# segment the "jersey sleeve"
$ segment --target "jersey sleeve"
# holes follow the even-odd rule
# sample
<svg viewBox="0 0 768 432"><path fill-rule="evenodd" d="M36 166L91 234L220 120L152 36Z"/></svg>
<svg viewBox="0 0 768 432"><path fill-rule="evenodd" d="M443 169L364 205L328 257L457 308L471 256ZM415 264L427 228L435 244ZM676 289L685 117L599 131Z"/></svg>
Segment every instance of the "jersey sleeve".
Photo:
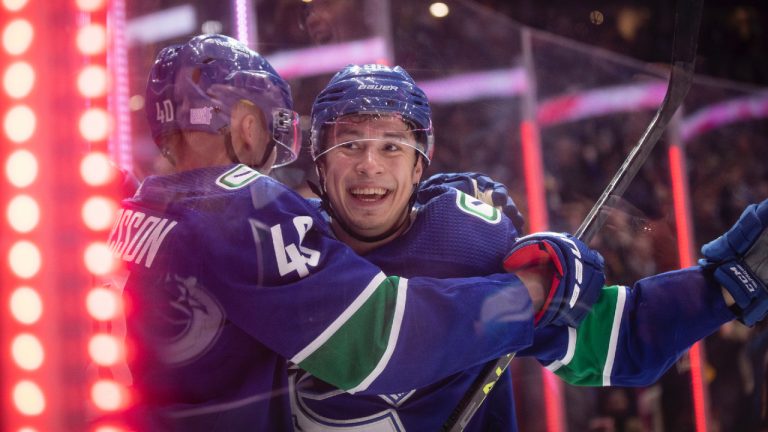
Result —
<svg viewBox="0 0 768 432"><path fill-rule="evenodd" d="M664 273L640 280L632 288L625 286L606 286L587 318L576 328L550 326L537 330L533 346L520 354L536 356L543 365L570 384L589 386L641 386L653 383L688 349L697 341L713 332L724 323L733 319L733 315L726 307L718 286L707 279L698 266L687 269Z"/></svg>
<svg viewBox="0 0 768 432"><path fill-rule="evenodd" d="M514 275L502 273L493 276L455 279L407 278L385 273L330 236L328 228L314 209L293 192L269 182L255 182L248 205L231 207L196 229L205 233L197 247L206 250L205 285L211 287L231 322L268 347L319 378L344 390L377 393L405 391L426 385L451 374L530 345L533 336L531 303L525 287ZM228 218L239 223L224 223Z"/></svg>

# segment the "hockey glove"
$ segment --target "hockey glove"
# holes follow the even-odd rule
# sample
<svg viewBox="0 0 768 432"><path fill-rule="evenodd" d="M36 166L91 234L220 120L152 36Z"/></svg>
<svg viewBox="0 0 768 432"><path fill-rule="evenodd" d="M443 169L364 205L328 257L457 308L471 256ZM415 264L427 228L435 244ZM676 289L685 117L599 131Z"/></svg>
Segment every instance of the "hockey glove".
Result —
<svg viewBox="0 0 768 432"><path fill-rule="evenodd" d="M585 317L601 293L605 278L603 271L604 261L602 256L571 235L565 233L541 232L520 238L504 261L504 269L510 272L528 267L550 263L554 268L553 278L544 304L534 318L534 323L538 327L550 324L576 327Z"/></svg>
<svg viewBox="0 0 768 432"><path fill-rule="evenodd" d="M735 301L733 309L740 321L749 326L753 325L764 318L768 312L768 242L768 200L748 206L731 229L716 239L704 245L701 250L704 257L698 263L706 268L714 269L714 277L731 295Z"/></svg>
<svg viewBox="0 0 768 432"><path fill-rule="evenodd" d="M421 183L416 203L423 204L437 194L434 187L443 186L457 189L498 209L508 216L513 222L518 232L522 232L522 227L524 223L524 219L510 196L506 187L501 183L495 181L483 174L474 172L454 173L436 174Z"/></svg>

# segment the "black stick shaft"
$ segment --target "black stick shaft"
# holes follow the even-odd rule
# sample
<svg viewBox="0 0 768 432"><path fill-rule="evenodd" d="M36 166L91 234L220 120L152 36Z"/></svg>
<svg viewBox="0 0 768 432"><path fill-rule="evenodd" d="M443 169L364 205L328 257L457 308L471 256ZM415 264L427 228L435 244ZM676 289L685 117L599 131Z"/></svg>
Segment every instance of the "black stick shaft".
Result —
<svg viewBox="0 0 768 432"><path fill-rule="evenodd" d="M644 163L687 94L692 82L699 28L704 0L677 0L674 25L675 29L670 76L666 96L651 122L639 140L576 232L575 236L587 244L602 226L607 215L604 210L610 199L620 197L624 192ZM507 368L515 354L511 353L500 358L486 369L460 403L444 425L443 430L452 432L463 431L492 388Z"/></svg>

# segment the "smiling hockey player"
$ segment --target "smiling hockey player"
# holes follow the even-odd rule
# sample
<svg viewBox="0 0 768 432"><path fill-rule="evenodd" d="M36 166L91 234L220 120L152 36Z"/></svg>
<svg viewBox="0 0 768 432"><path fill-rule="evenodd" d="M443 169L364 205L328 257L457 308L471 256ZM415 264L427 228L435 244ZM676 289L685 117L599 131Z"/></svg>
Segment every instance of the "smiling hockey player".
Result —
<svg viewBox="0 0 768 432"><path fill-rule="evenodd" d="M463 276L497 271L501 261L509 271L547 260L570 239L560 234L540 233L517 239L521 218L502 185L476 174L450 174L434 176L417 189L415 185L433 153L433 139L430 111L425 95L403 69L376 65L350 66L337 73L316 99L312 112L312 149L320 181L317 191L336 235L385 271L408 275ZM768 202L750 208L729 234L703 249L706 260L696 267L649 277L633 285L604 287L594 308L573 312L587 315L583 322L566 319L537 321L534 344L517 355L533 356L567 382L579 385L644 385L652 383L694 343L736 317L750 324L765 317L768 300L766 289ZM335 390L305 372L296 371L293 407L301 430L439 431L483 368L473 367L424 387L413 385L411 391L376 395L352 395ZM465 430L480 431L517 430L509 374L504 375ZM511 218L477 198L488 198ZM729 261L741 263L736 270L726 270ZM501 313L489 307L484 314ZM435 302L432 307L440 310L444 305Z"/></svg>

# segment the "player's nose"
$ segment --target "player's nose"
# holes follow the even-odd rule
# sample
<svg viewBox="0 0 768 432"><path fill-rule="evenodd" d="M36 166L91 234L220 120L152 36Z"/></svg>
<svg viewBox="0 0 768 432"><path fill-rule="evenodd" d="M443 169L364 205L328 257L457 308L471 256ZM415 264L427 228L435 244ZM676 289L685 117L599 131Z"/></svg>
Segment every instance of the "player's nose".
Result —
<svg viewBox="0 0 768 432"><path fill-rule="evenodd" d="M358 173L370 175L383 173L383 166L380 155L377 148L371 145L367 145L360 155L357 161L356 168Z"/></svg>

